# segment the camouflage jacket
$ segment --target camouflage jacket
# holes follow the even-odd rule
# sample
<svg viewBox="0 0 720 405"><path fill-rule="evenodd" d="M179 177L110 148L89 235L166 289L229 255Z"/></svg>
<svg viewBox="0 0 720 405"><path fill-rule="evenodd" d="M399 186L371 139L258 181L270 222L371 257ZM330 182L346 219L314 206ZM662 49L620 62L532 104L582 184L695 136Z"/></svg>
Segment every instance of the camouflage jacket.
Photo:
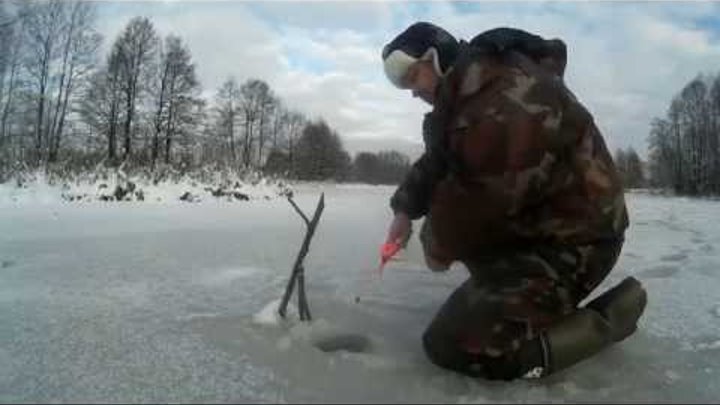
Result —
<svg viewBox="0 0 720 405"><path fill-rule="evenodd" d="M427 214L434 239L452 259L462 259L484 251L530 243L557 243L584 244L596 241L622 237L628 222L622 186L615 166L592 116L566 87L561 77L566 61L544 65L516 51L492 52L461 42L461 51L457 61L439 84L434 110L425 116L423 133L426 149L391 199L392 210L406 212L413 220ZM546 67L555 65L563 68L557 72Z"/></svg>

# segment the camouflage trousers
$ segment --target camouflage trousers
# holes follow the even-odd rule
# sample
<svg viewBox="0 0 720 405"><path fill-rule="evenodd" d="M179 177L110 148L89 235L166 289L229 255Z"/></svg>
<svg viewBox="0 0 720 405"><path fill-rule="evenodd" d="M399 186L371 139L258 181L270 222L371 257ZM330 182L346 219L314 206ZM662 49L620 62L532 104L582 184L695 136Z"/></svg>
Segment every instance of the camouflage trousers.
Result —
<svg viewBox="0 0 720 405"><path fill-rule="evenodd" d="M488 369L500 369L499 374L507 373L517 362L518 351L524 343L535 338L537 334L576 309L579 303L590 294L607 275L616 262L624 241L620 238L582 246L572 245L546 245L524 246L512 250L500 251L463 261L470 273L470 278L454 291L441 308L423 335L423 344L428 357L437 365L470 375L492 378L486 374ZM421 238L426 255L431 251L431 240L426 229L422 229Z"/></svg>

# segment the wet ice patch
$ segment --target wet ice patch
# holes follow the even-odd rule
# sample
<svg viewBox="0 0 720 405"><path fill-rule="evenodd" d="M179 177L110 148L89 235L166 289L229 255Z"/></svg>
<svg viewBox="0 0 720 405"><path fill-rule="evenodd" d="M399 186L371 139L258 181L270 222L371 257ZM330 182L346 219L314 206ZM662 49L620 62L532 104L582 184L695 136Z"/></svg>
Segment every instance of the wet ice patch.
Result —
<svg viewBox="0 0 720 405"><path fill-rule="evenodd" d="M661 261L682 261L688 258L688 255L685 253L677 253L675 254L665 255L660 258Z"/></svg>
<svg viewBox="0 0 720 405"><path fill-rule="evenodd" d="M648 269L644 270L639 273L639 276L643 278L648 278L650 279L655 278L660 279L664 278L668 278L674 275L678 272L677 268L673 266L658 266Z"/></svg>
<svg viewBox="0 0 720 405"><path fill-rule="evenodd" d="M314 342L314 346L324 352L335 352L342 351L356 353L362 353L370 349L370 342L368 338L360 334L346 333L340 333L338 334L318 337Z"/></svg>
<svg viewBox="0 0 720 405"><path fill-rule="evenodd" d="M253 267L239 267L235 268L222 269L215 272L210 275L204 280L205 284L214 285L220 285L229 283L237 280L251 278L268 273L265 270Z"/></svg>

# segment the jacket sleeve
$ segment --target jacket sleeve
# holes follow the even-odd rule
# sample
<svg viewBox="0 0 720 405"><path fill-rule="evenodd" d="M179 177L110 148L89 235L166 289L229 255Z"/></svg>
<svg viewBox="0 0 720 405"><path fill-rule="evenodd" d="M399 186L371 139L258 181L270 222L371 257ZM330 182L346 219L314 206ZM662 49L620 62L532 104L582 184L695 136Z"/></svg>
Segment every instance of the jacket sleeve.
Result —
<svg viewBox="0 0 720 405"><path fill-rule="evenodd" d="M443 175L445 166L443 159L437 149L437 142L432 138L439 135L433 133L432 124L432 112L424 115L423 126L423 137L426 147L425 153L412 165L411 169L401 184L396 190L390 201L390 205L394 213L405 212L412 220L417 219L427 214L435 185Z"/></svg>
<svg viewBox="0 0 720 405"><path fill-rule="evenodd" d="M425 153L413 164L410 171L406 176L391 198L390 205L394 213L401 212L405 212L412 220L417 219L423 216L427 213L432 193L433 184L431 177L431 161L429 153Z"/></svg>

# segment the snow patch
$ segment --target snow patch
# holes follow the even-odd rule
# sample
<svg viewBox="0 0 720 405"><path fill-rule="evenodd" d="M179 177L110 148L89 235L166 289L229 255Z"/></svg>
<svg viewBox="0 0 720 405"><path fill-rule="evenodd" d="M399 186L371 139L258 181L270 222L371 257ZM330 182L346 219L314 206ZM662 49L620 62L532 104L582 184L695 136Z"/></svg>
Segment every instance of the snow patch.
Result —
<svg viewBox="0 0 720 405"><path fill-rule="evenodd" d="M280 324L283 320L280 316L278 312L281 303L281 299L277 299L267 304L257 313L253 317L253 322L257 324L271 326L276 326ZM288 311L287 316L293 315L297 312L295 308L290 304L288 304Z"/></svg>
<svg viewBox="0 0 720 405"><path fill-rule="evenodd" d="M175 180L167 179L158 183L143 176L128 176L120 171L91 176L87 175L70 180L50 180L41 171L21 181L11 181L0 184L0 206L35 204L43 205L72 202L124 201L162 203L170 202L179 204L196 203L206 201L228 201L269 200L284 195L289 189L285 184L263 178L246 180L238 176L222 181L218 179L208 182L195 180L186 176Z"/></svg>

